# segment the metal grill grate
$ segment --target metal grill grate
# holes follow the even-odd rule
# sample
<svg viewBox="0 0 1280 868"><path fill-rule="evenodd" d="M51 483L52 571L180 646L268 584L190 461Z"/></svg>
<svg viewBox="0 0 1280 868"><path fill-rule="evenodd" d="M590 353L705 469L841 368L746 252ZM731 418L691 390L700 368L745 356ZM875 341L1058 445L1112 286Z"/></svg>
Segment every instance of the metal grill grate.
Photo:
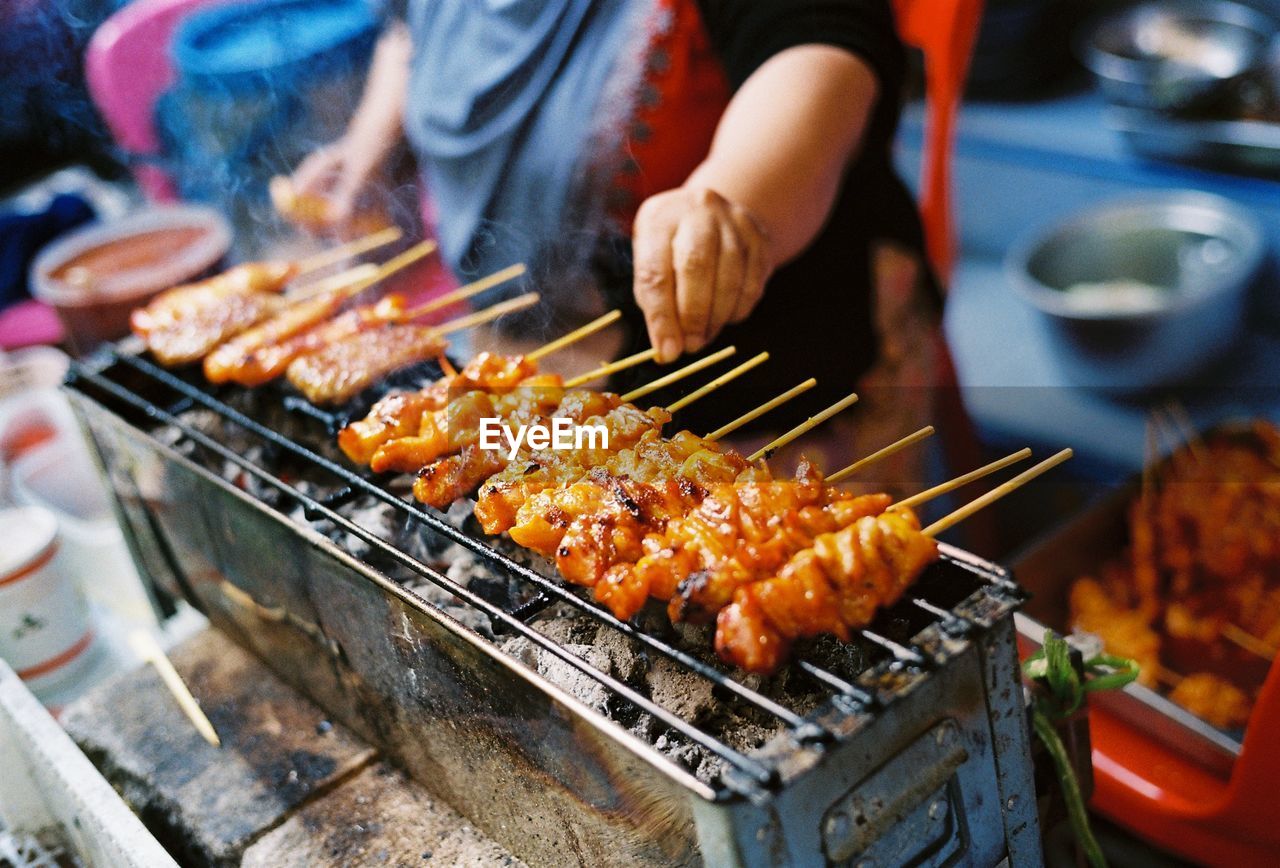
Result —
<svg viewBox="0 0 1280 868"><path fill-rule="evenodd" d="M779 783L779 770L774 764L745 754L590 664L525 622L552 602L564 603L714 685L724 695L780 722L798 743L823 743L836 737L819 714L802 715L670 643L617 619L607 610L450 523L439 514L407 500L386 488L385 481L357 472L270 428L195 384L130 353L111 348L109 362L124 365L152 388L158 385L172 394L172 400L158 402L105 374L112 365L76 365L72 375L80 389L95 390L176 431L192 443L220 457L296 502L309 520L324 519L396 563L484 613L496 627L521 636L685 738L714 754L757 786L769 787ZM509 612L404 552L337 511L343 504L366 495L394 509L401 517L471 551L492 566L536 589L536 595ZM932 654L909 640L927 625L938 624L948 635L963 636L976 624L952 612L945 598L958 602L974 589L930 586L927 574L917 587L918 595L904 599L877 620L876 628L857 633L879 661L898 671L925 672L933 664ZM286 453L334 478L336 488L321 497L305 492L179 418L180 413L198 407L212 412L281 453ZM834 705L845 713L873 713L893 701L894 690L862 685L801 658L792 665L831 691ZM332 430L338 419L294 396L284 396L285 410L305 414ZM975 584L999 582L965 567Z"/></svg>

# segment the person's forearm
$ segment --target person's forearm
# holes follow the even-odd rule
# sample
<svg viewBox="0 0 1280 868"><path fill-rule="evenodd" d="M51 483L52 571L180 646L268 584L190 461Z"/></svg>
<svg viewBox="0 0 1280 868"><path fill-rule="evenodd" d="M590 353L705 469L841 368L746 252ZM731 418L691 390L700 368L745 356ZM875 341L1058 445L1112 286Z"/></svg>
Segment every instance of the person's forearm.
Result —
<svg viewBox="0 0 1280 868"><path fill-rule="evenodd" d="M348 128L347 136L368 144L379 143L390 149L402 136L403 107L407 90L412 46L408 28L402 22L391 25L378 41L361 100Z"/></svg>
<svg viewBox="0 0 1280 868"><path fill-rule="evenodd" d="M797 256L814 240L828 218L845 171L860 145L879 86L873 72L862 60L839 48L808 44L783 51L762 65L736 92L718 127L710 154L689 179L686 186L709 188L750 211L769 237L774 267Z"/></svg>

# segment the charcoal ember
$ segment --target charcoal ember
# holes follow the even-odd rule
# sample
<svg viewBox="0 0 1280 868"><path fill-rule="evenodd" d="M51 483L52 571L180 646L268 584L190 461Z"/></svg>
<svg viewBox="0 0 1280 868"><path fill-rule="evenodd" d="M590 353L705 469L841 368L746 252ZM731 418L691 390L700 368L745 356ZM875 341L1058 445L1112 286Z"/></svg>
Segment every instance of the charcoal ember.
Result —
<svg viewBox="0 0 1280 868"><path fill-rule="evenodd" d="M607 714L612 695L610 691L596 679L567 662L535 645L533 641L524 637L514 637L505 641L502 646L503 650L520 660L594 710ZM606 651L593 645L568 644L563 646L569 653L581 659L589 666L606 674L612 674L609 657Z"/></svg>
<svg viewBox="0 0 1280 868"><path fill-rule="evenodd" d="M683 719L695 723L702 723L714 713L719 704L713 693L713 684L682 666L664 658L660 658L653 661L647 677L650 697L660 705Z"/></svg>

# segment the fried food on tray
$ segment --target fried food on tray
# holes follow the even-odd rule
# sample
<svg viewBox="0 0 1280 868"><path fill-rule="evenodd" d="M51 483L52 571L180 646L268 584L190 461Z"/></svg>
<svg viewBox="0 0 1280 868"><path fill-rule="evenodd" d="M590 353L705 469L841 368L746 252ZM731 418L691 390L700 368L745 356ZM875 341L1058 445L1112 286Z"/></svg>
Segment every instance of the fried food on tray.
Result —
<svg viewBox="0 0 1280 868"><path fill-rule="evenodd" d="M1210 673L1193 673L1181 679L1169 694L1169 699L1214 726L1225 729L1243 728L1246 724L1252 708L1252 701L1246 693L1225 679Z"/></svg>
<svg viewBox="0 0 1280 868"><path fill-rule="evenodd" d="M1071 589L1071 617L1074 628L1099 635L1108 651L1140 661L1142 682L1154 688L1159 680L1175 684L1168 697L1216 726L1238 727L1244 724L1269 659L1280 645L1280 427L1261 421L1219 430L1173 453L1154 470L1144 493L1128 511L1129 551L1103 566L1100 578L1082 577ZM1179 680L1179 664L1196 670Z"/></svg>
<svg viewBox="0 0 1280 868"><path fill-rule="evenodd" d="M291 362L287 370L287 378L310 402L317 404L341 404L393 373L407 367L440 357L447 345L436 329L429 326L405 323L381 326L334 342L314 353L303 356Z"/></svg>
<svg viewBox="0 0 1280 868"><path fill-rule="evenodd" d="M159 294L145 306L132 311L130 321L132 330L145 340L152 332L173 326L177 321L209 311L230 297L255 295L263 293L280 294L297 272L296 264L284 262L258 262L235 266L219 274L198 282L175 287Z"/></svg>
<svg viewBox="0 0 1280 868"><path fill-rule="evenodd" d="M767 673L777 669L795 639L829 633L847 642L849 631L867 626L879 608L893 604L939 554L936 542L922 533L915 513L905 509L862 517L844 529L816 537L813 546L793 555L776 576L738 588L732 603L718 614L715 647L721 658L750 672Z"/></svg>
<svg viewBox="0 0 1280 868"><path fill-rule="evenodd" d="M1158 685L1160 636L1141 611L1125 607L1097 579L1086 577L1074 583L1070 593L1070 608L1074 626L1078 629L1098 636L1111 653L1137 661L1140 667L1139 682L1154 688Z"/></svg>

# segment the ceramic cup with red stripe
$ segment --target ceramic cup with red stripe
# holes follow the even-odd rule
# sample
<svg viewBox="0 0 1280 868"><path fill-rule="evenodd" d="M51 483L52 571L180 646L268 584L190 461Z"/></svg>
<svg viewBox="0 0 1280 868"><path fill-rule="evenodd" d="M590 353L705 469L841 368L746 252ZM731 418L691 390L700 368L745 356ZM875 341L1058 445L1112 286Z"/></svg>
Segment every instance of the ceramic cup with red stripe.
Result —
<svg viewBox="0 0 1280 868"><path fill-rule="evenodd" d="M57 688L77 675L86 662L93 635L86 605L71 577L58 568L58 524L55 514L41 507L21 507L0 510L0 655L33 690Z"/></svg>

